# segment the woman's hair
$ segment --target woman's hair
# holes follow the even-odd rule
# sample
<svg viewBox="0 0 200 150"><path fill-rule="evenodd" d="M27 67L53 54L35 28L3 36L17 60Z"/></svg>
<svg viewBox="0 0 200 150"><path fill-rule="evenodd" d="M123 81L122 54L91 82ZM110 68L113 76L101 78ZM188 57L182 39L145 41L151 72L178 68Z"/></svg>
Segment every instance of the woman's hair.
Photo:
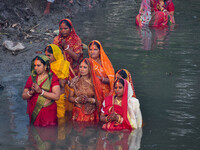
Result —
<svg viewBox="0 0 200 150"><path fill-rule="evenodd" d="M49 53L53 54L53 50L51 46L47 46L45 49L45 53L47 51Z"/></svg>
<svg viewBox="0 0 200 150"><path fill-rule="evenodd" d="M124 79L128 78L127 77L127 74L123 69L121 70L116 71L116 74L118 74Z"/></svg>
<svg viewBox="0 0 200 150"><path fill-rule="evenodd" d="M115 85L118 81L119 82L124 86L124 80L120 78L121 79L116 79L114 83L114 88L115 86Z"/></svg>
<svg viewBox="0 0 200 150"><path fill-rule="evenodd" d="M50 63L48 59L46 62L41 58L42 57L37 56L33 59L33 63L36 59L38 60L45 66L46 64L47 68L47 71L51 70L50 69Z"/></svg>
<svg viewBox="0 0 200 150"><path fill-rule="evenodd" d="M94 44L94 46L95 44L100 51L100 46L97 42L93 41L89 44L89 48L92 44L93 42Z"/></svg>
<svg viewBox="0 0 200 150"><path fill-rule="evenodd" d="M59 27L62 23L66 23L64 24L69 27L71 31L71 29L72 27L70 23L66 20L62 20L59 24Z"/></svg>

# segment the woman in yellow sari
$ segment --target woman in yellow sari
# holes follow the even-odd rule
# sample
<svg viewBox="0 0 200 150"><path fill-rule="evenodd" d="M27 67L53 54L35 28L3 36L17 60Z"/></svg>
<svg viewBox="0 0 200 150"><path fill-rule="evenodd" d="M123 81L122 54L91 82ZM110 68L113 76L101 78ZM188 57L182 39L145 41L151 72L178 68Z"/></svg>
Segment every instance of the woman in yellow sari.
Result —
<svg viewBox="0 0 200 150"><path fill-rule="evenodd" d="M113 90L114 76L114 69L109 59L105 53L102 46L100 42L96 40L92 40L94 41L91 41L88 47L88 52L89 56L92 60L93 65L93 69L95 72L95 73L100 80L102 84L102 90L105 97L111 94Z"/></svg>
<svg viewBox="0 0 200 150"><path fill-rule="evenodd" d="M57 102L56 100L57 106L57 117L60 118L65 117L65 107L66 101L65 103L65 98L64 94L65 90L64 88L66 83L69 76L69 67L70 63L66 60L65 61L61 50L57 45L53 44L49 44L45 49L45 55L49 57L50 61L50 67L52 72L56 74L59 79L59 81L61 88L61 93L60 98Z"/></svg>

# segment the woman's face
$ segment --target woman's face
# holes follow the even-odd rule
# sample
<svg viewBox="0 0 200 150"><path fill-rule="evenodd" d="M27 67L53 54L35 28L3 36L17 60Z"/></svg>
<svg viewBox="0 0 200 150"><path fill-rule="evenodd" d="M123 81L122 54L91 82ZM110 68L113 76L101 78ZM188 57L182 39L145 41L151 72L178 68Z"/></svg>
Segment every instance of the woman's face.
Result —
<svg viewBox="0 0 200 150"><path fill-rule="evenodd" d="M61 22L60 29L61 36L65 38L68 37L71 32L71 29L63 22L62 24Z"/></svg>
<svg viewBox="0 0 200 150"><path fill-rule="evenodd" d="M114 87L114 90L117 97L122 97L123 95L124 89L123 84L117 81L117 82Z"/></svg>
<svg viewBox="0 0 200 150"><path fill-rule="evenodd" d="M41 64L41 61L36 59L34 62L34 68L37 74L39 75L45 72L46 68L45 70L45 66L42 62Z"/></svg>
<svg viewBox="0 0 200 150"><path fill-rule="evenodd" d="M89 53L92 59L93 58L94 59L99 58L100 54L100 51L98 47L94 44L92 44L89 48Z"/></svg>
<svg viewBox="0 0 200 150"><path fill-rule="evenodd" d="M85 76L88 75L89 69L87 64L83 61L80 65L79 68L79 69L81 76Z"/></svg>
<svg viewBox="0 0 200 150"><path fill-rule="evenodd" d="M53 61L57 61L56 60L53 54L49 53L46 49L45 54L50 60L50 63L55 62Z"/></svg>

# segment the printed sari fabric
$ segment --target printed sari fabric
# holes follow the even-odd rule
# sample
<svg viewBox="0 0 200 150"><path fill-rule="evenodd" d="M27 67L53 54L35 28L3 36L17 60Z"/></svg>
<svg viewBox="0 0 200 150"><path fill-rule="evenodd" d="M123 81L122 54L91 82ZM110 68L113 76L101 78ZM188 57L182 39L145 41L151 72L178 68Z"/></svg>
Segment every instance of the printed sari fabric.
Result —
<svg viewBox="0 0 200 150"><path fill-rule="evenodd" d="M57 107L55 102L52 102L52 104L48 106L42 108L39 112L36 119L35 120L33 124L33 125L37 126L41 126L56 125L57 123ZM27 112L29 115L30 122L31 124L33 117L32 119L32 114L37 103L39 95L38 93L34 93L34 94L28 101L27 99L28 104L27 108ZM51 92L53 86L59 85L59 81L57 77L53 74L51 83L49 92ZM30 75L25 86L25 88L29 88L28 89L32 87L33 81L31 76ZM38 86L42 87L42 86L45 82L47 79L47 78ZM37 81L37 76L36 79Z"/></svg>
<svg viewBox="0 0 200 150"><path fill-rule="evenodd" d="M91 58L89 52L89 47L88 49L88 53L91 60L93 64L93 70L94 70L96 75L99 76L106 78L109 78L110 83L109 85L107 84L102 83L102 90L104 94L105 97L111 94L113 90L114 78L114 69L109 59L105 53L102 46L100 42L96 40L92 41L93 42L97 42L100 46L100 53L101 65Z"/></svg>
<svg viewBox="0 0 200 150"><path fill-rule="evenodd" d="M73 60L69 54L65 51L63 51L65 56L65 59L70 62L72 68L76 75L78 75L79 63L79 61L83 59L82 43L80 38L79 37L76 33L71 21L72 20L66 19L61 20L60 22L64 20L68 21L70 24L72 28L72 30L69 36L65 39L67 44L69 45L69 49L70 47L76 54L80 54L81 55L79 60L77 62ZM59 30L59 35L54 38L53 44L55 44L63 49L63 47L61 47L61 43L62 37L61 38L60 28ZM70 70L70 75L73 79L74 76L72 72Z"/></svg>
<svg viewBox="0 0 200 150"><path fill-rule="evenodd" d="M70 63L66 60L65 61L61 50L57 45L53 44L49 44L48 46L52 46L51 47L53 51L53 55L56 60L57 61L52 62L50 65L51 69L56 75L59 79L65 79L69 77L69 67ZM65 117L65 109L66 103L64 94L61 94L59 99L60 100L56 101L57 107L57 116L58 118Z"/></svg>
<svg viewBox="0 0 200 150"><path fill-rule="evenodd" d="M160 3L159 4L159 0L143 0L140 8L139 13L136 17L136 23L138 26L142 26L147 25L154 27L160 27L165 26L171 23L175 23L174 18L171 14L170 16L170 12L174 11L174 5L172 1L173 0L168 0L165 2L163 7L166 8L162 11L157 8L157 7ZM151 10L151 13L148 12ZM149 20L150 18L150 22Z"/></svg>
<svg viewBox="0 0 200 150"><path fill-rule="evenodd" d="M99 115L103 99L104 99L102 90L101 89L101 83L99 79L96 76L93 70L91 69L93 64L92 65L91 60L86 58L84 61L87 61L87 63L89 67L89 73L91 78L87 80L77 76L78 77L73 78L71 84L71 89L69 90L73 90L75 94L76 97L78 97L82 95L86 96L89 98L95 98L96 102L93 104L92 104L88 102L84 104L75 104L75 105L72 112L72 120L76 121L85 122L98 122L99 120Z"/></svg>
<svg viewBox="0 0 200 150"><path fill-rule="evenodd" d="M106 97L106 98L103 103L102 113L103 113L108 116L109 115L114 112L115 113L119 114L123 118L123 122L120 124L114 121L105 123L102 127L103 129L108 130L119 130L126 129L130 130L142 127L142 117L140 109L140 105L138 99L132 97L133 93L132 87L128 86L128 83L125 79L124 82L124 91L122 99L122 103L121 106L114 104L114 97L112 96Z"/></svg>

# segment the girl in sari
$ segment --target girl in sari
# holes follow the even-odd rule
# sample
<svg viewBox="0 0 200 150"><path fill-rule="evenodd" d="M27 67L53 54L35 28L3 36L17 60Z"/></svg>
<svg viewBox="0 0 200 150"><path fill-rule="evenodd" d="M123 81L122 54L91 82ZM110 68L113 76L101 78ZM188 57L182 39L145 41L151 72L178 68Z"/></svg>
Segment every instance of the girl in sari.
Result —
<svg viewBox="0 0 200 150"><path fill-rule="evenodd" d="M62 49L64 54L65 60L69 61L71 66L73 70L74 71L70 70L70 77L72 78L76 75L78 75L79 63L83 58L82 44L81 40L77 34L76 33L71 21L68 19L64 19L60 21L59 26L59 35L54 38L53 44L57 45L58 46Z"/></svg>
<svg viewBox="0 0 200 150"><path fill-rule="evenodd" d="M101 88L101 83L99 79L96 76L93 70L92 71L93 64L91 63L91 59L85 58L81 63L79 67L79 69L80 75L72 79L70 86L69 101L73 103L74 103L74 105L72 113L72 120L82 122L98 122L99 120L99 114L103 98L103 94Z"/></svg>
<svg viewBox="0 0 200 150"><path fill-rule="evenodd" d="M135 91L134 87L131 75L129 71L125 69L121 69L117 71L115 75L116 78L122 78L126 80L127 82L128 80L128 84L130 84L132 88L133 92L133 97L137 98L136 97Z"/></svg>
<svg viewBox="0 0 200 150"><path fill-rule="evenodd" d="M105 53L102 46L100 42L96 40L94 40L89 44L88 49L88 53L90 58L91 58L93 65L93 69L96 75L100 80L102 84L102 90L105 97L111 94L113 89L114 77L114 69L109 59Z"/></svg>
<svg viewBox="0 0 200 150"><path fill-rule="evenodd" d="M69 76L69 67L70 63L66 60L65 61L61 50L57 45L53 44L49 44L45 49L45 54L50 60L50 67L51 69L56 75L59 79L60 86L61 88L60 98L57 102L56 100L57 106L57 117L60 118L65 117L65 93L64 95L65 90L64 88L66 84L67 80Z"/></svg>
<svg viewBox="0 0 200 150"><path fill-rule="evenodd" d="M106 97L103 103L103 107L101 111L101 115L100 120L106 124L103 124L102 128L106 130L119 130L126 129L130 130L142 127L142 117L140 109L140 105L138 99L137 99L133 97L132 98L133 92L132 88L128 85L127 81L121 78L115 81L114 86L114 96L112 96Z"/></svg>
<svg viewBox="0 0 200 150"><path fill-rule="evenodd" d="M174 14L174 5L172 1L173 0L143 0L140 8L139 13L136 17L136 24L141 27L147 25L155 27L160 27L165 26L168 24L173 24L175 23Z"/></svg>
<svg viewBox="0 0 200 150"><path fill-rule="evenodd" d="M25 86L24 90L22 94L22 98L27 101L28 105L27 108L27 112L29 115L30 123L36 126L41 126L56 125L57 123L57 107L55 101L59 99L60 95L60 88L59 81L57 77L57 76L50 72L49 58L47 56L41 55L40 56L36 56L32 61L31 66L31 74L28 79Z"/></svg>

